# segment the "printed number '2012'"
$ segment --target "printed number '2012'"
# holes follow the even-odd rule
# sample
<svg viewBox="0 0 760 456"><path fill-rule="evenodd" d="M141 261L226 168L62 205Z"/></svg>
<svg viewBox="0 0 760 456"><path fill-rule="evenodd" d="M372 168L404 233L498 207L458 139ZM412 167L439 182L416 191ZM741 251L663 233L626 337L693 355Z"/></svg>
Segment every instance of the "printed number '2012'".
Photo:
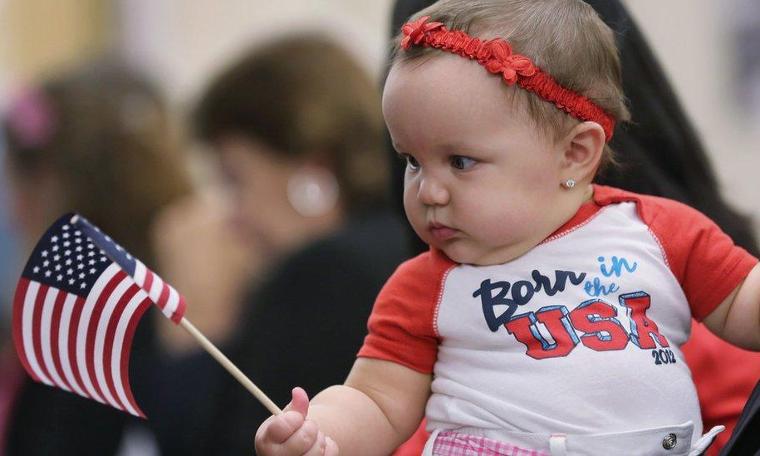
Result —
<svg viewBox="0 0 760 456"><path fill-rule="evenodd" d="M660 349L658 350L652 350L652 356L655 360L655 364L658 365L665 364L676 363L676 358L672 350L668 349Z"/></svg>

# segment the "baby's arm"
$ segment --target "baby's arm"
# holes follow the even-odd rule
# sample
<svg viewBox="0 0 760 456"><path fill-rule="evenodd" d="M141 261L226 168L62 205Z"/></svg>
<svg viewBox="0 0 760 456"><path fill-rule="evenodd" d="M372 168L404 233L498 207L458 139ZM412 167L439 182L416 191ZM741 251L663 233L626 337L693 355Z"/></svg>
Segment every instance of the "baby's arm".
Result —
<svg viewBox="0 0 760 456"><path fill-rule="evenodd" d="M431 377L396 363L368 358L358 358L344 385L330 387L317 395L310 404L300 404L279 415L271 417L261 425L256 435L256 452L263 456L322 454L320 446L328 449L324 454L334 454L332 444L328 444L325 435L335 442L343 455L387 455L408 438L419 426L430 391ZM294 414L293 409L303 414L307 408L309 412L305 421Z"/></svg>
<svg viewBox="0 0 760 456"><path fill-rule="evenodd" d="M760 264L758 264L750 272L744 281L711 313L703 320L710 330L724 339L738 346L752 350L760 351Z"/></svg>

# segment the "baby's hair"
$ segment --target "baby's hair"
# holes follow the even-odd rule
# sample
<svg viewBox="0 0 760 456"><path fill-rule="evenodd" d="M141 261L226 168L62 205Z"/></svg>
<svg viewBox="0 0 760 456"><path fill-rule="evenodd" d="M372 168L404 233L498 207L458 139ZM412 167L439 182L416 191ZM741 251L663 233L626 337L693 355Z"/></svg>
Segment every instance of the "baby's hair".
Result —
<svg viewBox="0 0 760 456"><path fill-rule="evenodd" d="M589 99L615 118L618 124L630 120L622 88L621 67L613 33L590 6L579 0L441 0L414 15L410 20L430 15L430 20L443 23L449 30L460 30L485 40L499 37L508 41L516 53L527 56L561 85ZM537 95L517 87L503 85L511 100L517 101L516 106L523 107L536 125L557 140L569 131L579 121ZM395 40L393 65L423 60L442 52L429 47L414 46L407 50L401 50L400 45L404 35L400 33ZM613 161L612 150L606 144L602 165Z"/></svg>

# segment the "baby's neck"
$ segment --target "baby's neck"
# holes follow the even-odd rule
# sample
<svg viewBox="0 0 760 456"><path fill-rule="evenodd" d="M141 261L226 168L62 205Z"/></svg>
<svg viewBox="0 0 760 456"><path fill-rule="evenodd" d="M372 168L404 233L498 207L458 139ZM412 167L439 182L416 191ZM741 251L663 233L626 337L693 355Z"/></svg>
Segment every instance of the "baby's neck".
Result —
<svg viewBox="0 0 760 456"><path fill-rule="evenodd" d="M584 197L583 202L584 204L593 200L594 190L593 185L590 184L589 183L584 191Z"/></svg>
<svg viewBox="0 0 760 456"><path fill-rule="evenodd" d="M587 184L582 188L579 186L572 190L567 190L572 194L566 194L562 201L557 204L552 203L553 206L561 208L559 212L554 213L556 218L540 230L536 230L535 238L527 239L522 243L513 245L503 251L479 265L500 264L508 262L520 257L548 239L564 231L563 227L574 218L585 204L593 201L594 190L592 184Z"/></svg>

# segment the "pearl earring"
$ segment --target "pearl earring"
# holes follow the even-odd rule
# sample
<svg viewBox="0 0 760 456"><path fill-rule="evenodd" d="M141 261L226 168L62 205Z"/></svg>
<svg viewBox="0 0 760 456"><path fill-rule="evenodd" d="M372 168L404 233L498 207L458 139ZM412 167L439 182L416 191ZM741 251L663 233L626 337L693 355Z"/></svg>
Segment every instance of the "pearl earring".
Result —
<svg viewBox="0 0 760 456"><path fill-rule="evenodd" d="M571 189L576 185L576 181L574 179L570 178L571 179L568 179L561 185L567 189Z"/></svg>
<svg viewBox="0 0 760 456"><path fill-rule="evenodd" d="M337 205L339 193L339 186L336 178L330 171L320 168L305 168L296 172L289 178L287 186L287 198L291 205L302 217L320 217L331 211Z"/></svg>

